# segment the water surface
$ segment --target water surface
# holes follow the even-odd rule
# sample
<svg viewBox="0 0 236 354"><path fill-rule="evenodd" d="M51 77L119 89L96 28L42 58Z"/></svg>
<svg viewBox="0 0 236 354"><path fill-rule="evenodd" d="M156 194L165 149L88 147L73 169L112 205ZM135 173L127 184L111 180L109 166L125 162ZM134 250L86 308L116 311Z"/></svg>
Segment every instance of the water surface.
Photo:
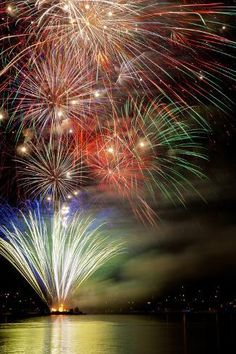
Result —
<svg viewBox="0 0 236 354"><path fill-rule="evenodd" d="M116 316L111 315L103 316L98 315L94 316L87 315L85 316L52 316L27 319L16 322L0 324L0 354L7 354L122 354L221 354L236 353L234 326L231 319L221 325L219 322L213 320L209 321L205 320L197 321L173 321L153 317L143 316L120 315Z"/></svg>

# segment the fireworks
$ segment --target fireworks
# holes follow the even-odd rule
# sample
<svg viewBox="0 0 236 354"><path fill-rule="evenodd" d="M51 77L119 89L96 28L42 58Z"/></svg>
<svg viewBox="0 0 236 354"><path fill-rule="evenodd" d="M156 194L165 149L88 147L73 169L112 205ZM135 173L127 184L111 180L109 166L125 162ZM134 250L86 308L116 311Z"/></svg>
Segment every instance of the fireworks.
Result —
<svg viewBox="0 0 236 354"><path fill-rule="evenodd" d="M54 1L34 0L26 1L20 0L13 3L3 3L8 23L14 24L19 32L19 40L16 44L17 33L2 37L1 41L7 40L12 44L2 52L9 57L1 72L7 75L2 91L8 91L6 106L0 109L10 117L8 127L13 126L18 132L18 138L29 127L35 136L19 145L17 151L22 156L18 169L21 184L33 195L60 201L65 199L89 177L93 185L128 199L141 200L146 205L146 195L154 200L163 196L172 201L177 199L184 203L184 190L194 187L191 180L203 176L199 161L206 158L201 147L202 139L209 125L198 111L208 103L224 110L229 109L230 101L221 88L222 79L235 76L231 69L223 65L224 57L230 55L229 49L236 45L227 36L227 27L224 22L235 12L234 8L216 4L184 4L147 2L142 0L126 2L122 0L107 1L103 0L58 0ZM71 134L71 146L57 148L50 143L51 134L58 134L59 146L66 135ZM8 77L9 70L16 75Z"/></svg>
<svg viewBox="0 0 236 354"><path fill-rule="evenodd" d="M83 157L81 156L75 160L72 151L71 144L66 140L56 141L52 138L49 142L39 141L35 144L31 142L26 146L21 147L22 157L17 159L18 164L19 178L20 185L30 194L36 197L40 197L43 199L51 200L55 203L59 201L68 199L78 187L84 185L85 171L83 164Z"/></svg>
<svg viewBox="0 0 236 354"><path fill-rule="evenodd" d="M85 57L82 53L78 56L71 52L69 59L65 52L46 48L45 54L43 51L37 58L31 58L28 67L17 67L18 72L15 81L13 93L13 98L14 112L13 117L16 122L22 116L24 117L21 123L21 127L34 127L42 131L46 128L50 129L51 127L60 126L64 122L73 119L77 119L82 124L86 124L86 118L92 111L91 106L93 99L95 102L93 83Z"/></svg>
<svg viewBox="0 0 236 354"><path fill-rule="evenodd" d="M221 88L224 78L235 79L235 72L224 65L224 60L229 54L230 48L235 47L235 43L227 37L227 27L224 22L234 14L236 9L218 4L176 4L172 1L165 3L152 1L148 3L142 0L126 2L122 0L115 0L111 1L97 0L82 1L78 0L37 1L33 0L27 2L19 0L15 6L11 5L11 12L16 11L20 23L24 23L26 28L25 39L28 46L24 47L20 46L19 53L4 67L3 72L16 65L17 62L33 51L40 51L46 42L49 46L50 50L55 47L71 54L65 58L70 61L76 52L81 58L81 52L85 52L87 56L83 62L84 66L89 61L96 71L94 78L95 82L101 76L107 88L112 89L114 96L121 85L124 66L128 78L135 81L135 88L141 87L150 94L154 91L163 95L168 102L172 103L176 101L186 105L199 104L212 104L226 111L231 103ZM78 76L74 64L71 69L74 77ZM49 77L57 74L49 70ZM6 9L10 6L7 2ZM60 74L60 64L58 69Z"/></svg>
<svg viewBox="0 0 236 354"><path fill-rule="evenodd" d="M110 241L108 238L108 232L104 230L105 226L96 222L89 216L77 213L69 218L65 226L61 213L59 212L51 216L45 216L38 206L34 211L30 211L26 214L22 213L18 214L18 222L14 221L9 227L1 225L0 229L4 236L0 241L0 254L7 258L29 283L46 303L50 307L57 308L62 304L66 305L71 295L100 267L122 251L122 245L116 241Z"/></svg>
<svg viewBox="0 0 236 354"><path fill-rule="evenodd" d="M133 208L137 209L138 205L142 203L143 215L147 210L147 220L151 209L147 202L144 198L156 200L165 198L172 202L178 201L184 204L184 192L188 190L194 190L194 186L191 182L191 177L204 178L199 161L207 158L201 145L204 135L204 130L194 127L190 114L183 107L176 108L176 105L161 105L158 101L149 103L142 102L128 101L118 117L113 116L108 125L88 145L87 164L91 169L94 180L98 182L99 187L119 198L121 197L128 200Z"/></svg>
<svg viewBox="0 0 236 354"><path fill-rule="evenodd" d="M108 246L100 235L100 227L90 230L93 225L91 219L77 214L67 221L68 205L63 206L65 202L72 202L83 185L92 193L103 190L105 198L111 195L125 203L142 222L154 223L158 201L163 200L185 204L187 191L195 192L195 180L203 178L202 164L207 158L204 152L203 143L210 129L208 119L200 113L214 109L229 112L231 104L226 91L229 80L235 80L235 72L231 67L232 51L235 47L229 32L231 17L235 15L235 8L218 4L162 2L139 0L18 0L12 2L2 1L0 7L2 21L1 28L0 76L3 80L1 86L0 126L6 128L7 134L16 132L17 147L12 148L16 153L17 186L21 188L20 199L29 194L58 211L51 217L43 216L39 210L22 214L19 224L15 221L10 228L1 227L5 237L0 242L1 253L10 260L48 304L64 304L67 298L98 266L115 254L119 247L112 243Z"/></svg>

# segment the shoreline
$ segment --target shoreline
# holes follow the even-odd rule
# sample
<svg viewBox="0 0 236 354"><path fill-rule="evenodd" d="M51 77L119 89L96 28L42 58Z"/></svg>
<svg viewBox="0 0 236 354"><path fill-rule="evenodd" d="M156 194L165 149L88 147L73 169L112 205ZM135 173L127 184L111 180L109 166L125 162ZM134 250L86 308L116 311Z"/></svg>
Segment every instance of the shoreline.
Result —
<svg viewBox="0 0 236 354"><path fill-rule="evenodd" d="M167 322L172 320L174 321L197 320L204 321L207 319L213 319L217 321L220 319L231 319L236 317L236 312L220 312L201 311L197 312L171 311L172 312L147 313L143 312L127 313L77 313L62 312L64 313L59 312L51 313L32 313L18 314L10 313L0 314L0 323L12 322L27 319L39 317L61 316L59 317L66 316L68 317L73 316L108 316L106 317L115 316L128 316L132 317L139 316L145 316L153 318L158 318Z"/></svg>

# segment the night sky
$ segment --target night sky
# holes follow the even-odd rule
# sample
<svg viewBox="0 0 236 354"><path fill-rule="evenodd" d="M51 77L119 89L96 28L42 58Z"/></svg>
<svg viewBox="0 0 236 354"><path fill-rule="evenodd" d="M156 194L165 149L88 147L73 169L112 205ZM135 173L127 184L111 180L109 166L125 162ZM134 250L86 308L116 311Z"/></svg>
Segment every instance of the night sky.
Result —
<svg viewBox="0 0 236 354"><path fill-rule="evenodd" d="M72 304L79 304L82 308L94 311L106 308L106 304L115 309L125 304L131 299L144 302L153 297L158 297L175 290L183 284L194 289L198 287L207 289L220 285L224 292L231 295L235 294L236 257L235 259L236 239L235 203L236 199L235 182L235 163L234 148L235 142L233 132L229 137L225 134L216 135L214 139L219 139L220 143L216 143L217 149L212 149L210 162L205 166L208 172L208 179L199 184L198 189L206 201L202 200L194 195L189 195L189 200L186 208L179 206L174 207L161 201L157 205L159 220L156 227L148 228L138 224L132 216L121 210L119 204L115 207L107 204L103 211L103 215L108 215L110 219L112 232L126 242L126 253L99 272L73 297ZM6 261L1 258L1 267L0 280L2 289L22 289L27 293L33 294L29 286L13 268Z"/></svg>
<svg viewBox="0 0 236 354"><path fill-rule="evenodd" d="M157 215L157 221L155 226L146 226L137 221L130 211L128 205L124 202L120 203L104 193L94 196L94 191L91 186L87 186L87 198L100 200L102 218L108 215L111 235L125 242L126 252L96 273L70 300L73 305L79 305L82 309L94 311L106 308L108 303L114 309L122 307L132 298L141 303L174 291L183 284L188 287L193 288L201 287L205 289L219 285L227 294L236 294L235 278L236 274L236 190L235 183L236 161L235 157L236 145L235 107L232 102L229 112L218 111L212 107L208 106L209 110L207 117L212 130L205 136L204 145L209 159L202 164L202 168L206 176L203 180L192 181L201 197L192 192L185 195L186 206L170 204L157 194L154 202L150 201ZM14 158L15 147L14 142L14 130L6 132L7 123L3 122L0 126L0 196L2 203L7 202L12 205L17 205L21 199L23 191L18 189ZM0 289L14 291L20 289L27 294L37 297L27 283L7 261L0 257ZM234 101L236 92L236 86L229 77L224 83L227 95ZM230 57L226 65L232 66L233 61ZM233 38L234 34L233 29L228 35ZM4 101L4 92L1 97Z"/></svg>

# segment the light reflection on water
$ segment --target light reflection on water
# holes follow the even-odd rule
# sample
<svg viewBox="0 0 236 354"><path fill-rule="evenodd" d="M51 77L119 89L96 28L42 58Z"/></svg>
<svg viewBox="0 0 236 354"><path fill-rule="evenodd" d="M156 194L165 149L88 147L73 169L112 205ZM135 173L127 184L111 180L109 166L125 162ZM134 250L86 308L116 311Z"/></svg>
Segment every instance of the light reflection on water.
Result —
<svg viewBox="0 0 236 354"><path fill-rule="evenodd" d="M229 331L227 331L228 339L223 332L221 339L219 332L219 326L215 323L209 323L205 322L197 323L173 322L162 321L159 319L143 316L96 316L54 316L34 318L23 320L18 322L3 324L0 325L0 354L7 354L123 354L221 354L236 353L235 347L231 347L232 343Z"/></svg>

